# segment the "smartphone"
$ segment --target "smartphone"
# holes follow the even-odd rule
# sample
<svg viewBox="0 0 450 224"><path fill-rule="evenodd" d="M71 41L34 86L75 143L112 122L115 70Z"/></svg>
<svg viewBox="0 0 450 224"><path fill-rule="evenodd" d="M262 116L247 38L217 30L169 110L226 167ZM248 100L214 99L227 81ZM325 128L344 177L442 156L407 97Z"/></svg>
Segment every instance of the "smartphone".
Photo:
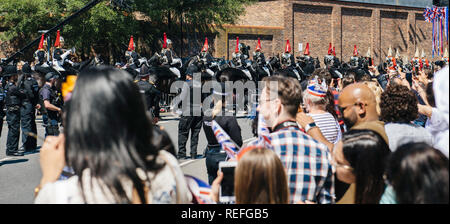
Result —
<svg viewBox="0 0 450 224"><path fill-rule="evenodd" d="M219 165L219 171L223 173L223 177L220 188L219 195L219 201L223 203L235 202L234 186L234 182L235 170L237 163L236 161L232 161L228 162L224 161L226 162L220 162Z"/></svg>

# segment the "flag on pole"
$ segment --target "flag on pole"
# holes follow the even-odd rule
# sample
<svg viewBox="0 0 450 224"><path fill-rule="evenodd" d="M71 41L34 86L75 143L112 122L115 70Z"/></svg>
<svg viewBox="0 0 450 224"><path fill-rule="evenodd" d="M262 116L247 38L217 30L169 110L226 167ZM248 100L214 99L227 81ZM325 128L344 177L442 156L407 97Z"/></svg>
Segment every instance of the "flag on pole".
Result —
<svg viewBox="0 0 450 224"><path fill-rule="evenodd" d="M428 7L425 9L423 15L426 21L432 23L432 57L434 58L436 52L438 56L443 54L444 42L446 40L448 45L449 40L448 29L448 7L439 7L433 6L432 8Z"/></svg>

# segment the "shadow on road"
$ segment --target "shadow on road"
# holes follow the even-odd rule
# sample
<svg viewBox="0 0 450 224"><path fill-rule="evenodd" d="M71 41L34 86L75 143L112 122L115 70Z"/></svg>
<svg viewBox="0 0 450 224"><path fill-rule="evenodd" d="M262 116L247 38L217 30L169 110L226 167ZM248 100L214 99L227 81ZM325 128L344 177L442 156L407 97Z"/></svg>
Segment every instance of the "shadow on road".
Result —
<svg viewBox="0 0 450 224"><path fill-rule="evenodd" d="M26 162L29 160L27 159L22 159L16 158L6 157L8 158L0 159L0 166L8 164L12 164Z"/></svg>

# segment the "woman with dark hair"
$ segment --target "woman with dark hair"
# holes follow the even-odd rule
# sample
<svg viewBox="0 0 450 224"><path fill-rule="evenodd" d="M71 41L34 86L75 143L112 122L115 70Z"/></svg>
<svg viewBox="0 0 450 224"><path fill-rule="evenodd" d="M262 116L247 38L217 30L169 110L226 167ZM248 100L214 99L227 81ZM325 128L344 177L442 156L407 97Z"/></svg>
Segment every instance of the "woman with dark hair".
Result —
<svg viewBox="0 0 450 224"><path fill-rule="evenodd" d="M79 75L71 97L66 106L66 110L64 134L57 137L48 137L43 144L41 151L41 167L43 175L40 184L36 189L37 196L34 203L184 203L188 203L192 200L181 170L175 158L169 153L163 150L159 151L151 144L153 129L138 87L126 72L106 67L97 67L88 69ZM75 175L67 180L56 181L65 163L74 170Z"/></svg>
<svg viewBox="0 0 450 224"><path fill-rule="evenodd" d="M400 204L449 204L449 160L443 153L424 143L410 143L401 146L391 155L387 166L386 177L387 181L393 188L395 196L395 201Z"/></svg>
<svg viewBox="0 0 450 224"><path fill-rule="evenodd" d="M411 142L425 142L428 144L432 145L433 143L431 134L424 128L412 122L418 117L418 100L415 94L405 86L391 83L381 95L381 100L380 104L381 114L380 119L385 122L385 130L389 140L389 148L393 151L395 151L399 145Z"/></svg>
<svg viewBox="0 0 450 224"><path fill-rule="evenodd" d="M152 143L158 151L159 150L164 150L170 153L174 156L176 156L176 152L175 147L167 132L165 131L163 126L161 126L155 125L153 129Z"/></svg>
<svg viewBox="0 0 450 224"><path fill-rule="evenodd" d="M208 183L211 184L217 176L218 164L222 161L226 161L227 155L218 142L212 128L212 120L216 121L230 137L232 141L236 143L239 148L243 144L241 132L241 129L237 121L236 117L232 116L228 110L228 103L227 98L229 93L225 93L225 84L221 82L221 90L213 90L212 98L213 100L213 108L204 111L203 122L203 128L208 143L205 152L205 162L207 170L208 179Z"/></svg>
<svg viewBox="0 0 450 224"><path fill-rule="evenodd" d="M338 142L333 150L334 167L336 168L337 178L341 181L348 184L354 184L355 188L351 189L347 192L349 198L352 198L350 203L361 204L378 204L385 188L383 177L385 162L389 155L390 151L388 146L380 135L373 131L369 130L351 130L343 134L343 140Z"/></svg>

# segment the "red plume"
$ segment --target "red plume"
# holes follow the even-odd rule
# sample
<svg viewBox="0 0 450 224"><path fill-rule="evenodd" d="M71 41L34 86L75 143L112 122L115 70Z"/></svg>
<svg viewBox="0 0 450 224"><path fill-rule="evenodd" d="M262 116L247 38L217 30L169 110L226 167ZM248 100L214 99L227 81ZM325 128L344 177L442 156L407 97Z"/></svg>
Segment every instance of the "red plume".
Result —
<svg viewBox="0 0 450 224"><path fill-rule="evenodd" d="M133 36L131 36L128 47L128 51L134 51L135 49L134 45L134 41Z"/></svg>
<svg viewBox="0 0 450 224"><path fill-rule="evenodd" d="M336 56L335 47L333 47L333 56Z"/></svg>
<svg viewBox="0 0 450 224"><path fill-rule="evenodd" d="M260 38L258 38L258 43L255 49L255 51L261 51L261 45Z"/></svg>
<svg viewBox="0 0 450 224"><path fill-rule="evenodd" d="M358 52L357 47L358 46L354 45L353 57L354 55L355 57L358 56Z"/></svg>
<svg viewBox="0 0 450 224"><path fill-rule="evenodd" d="M290 40L287 40L285 49L285 53L290 53L291 49L291 47L289 41Z"/></svg>
<svg viewBox="0 0 450 224"><path fill-rule="evenodd" d="M44 50L43 43L44 45L44 34L42 34L39 45L38 50Z"/></svg>
<svg viewBox="0 0 450 224"><path fill-rule="evenodd" d="M429 67L429 63L428 59L425 59L426 66Z"/></svg>
<svg viewBox="0 0 450 224"><path fill-rule="evenodd" d="M236 40L236 46L235 53L239 53L239 37L237 37Z"/></svg>
<svg viewBox="0 0 450 224"><path fill-rule="evenodd" d="M392 58L393 63L393 67L396 68L397 67L396 58L394 58L396 57Z"/></svg>
<svg viewBox="0 0 450 224"><path fill-rule="evenodd" d="M59 31L58 29L57 34L55 42L55 45L53 46L58 47L60 47L60 30Z"/></svg>
<svg viewBox="0 0 450 224"><path fill-rule="evenodd" d="M332 47L332 43L329 44L328 55L332 55L333 52Z"/></svg>
<svg viewBox="0 0 450 224"><path fill-rule="evenodd" d="M305 49L304 55L309 55L310 53L309 47L309 43L307 43Z"/></svg>
<svg viewBox="0 0 450 224"><path fill-rule="evenodd" d="M167 47L167 38L166 33L163 34L164 36L163 49L166 49Z"/></svg>
<svg viewBox="0 0 450 224"><path fill-rule="evenodd" d="M207 52L208 50L208 40L206 36L204 45L201 51L203 52Z"/></svg>
<svg viewBox="0 0 450 224"><path fill-rule="evenodd" d="M419 63L419 67L421 71L423 67L423 62L420 58Z"/></svg>

